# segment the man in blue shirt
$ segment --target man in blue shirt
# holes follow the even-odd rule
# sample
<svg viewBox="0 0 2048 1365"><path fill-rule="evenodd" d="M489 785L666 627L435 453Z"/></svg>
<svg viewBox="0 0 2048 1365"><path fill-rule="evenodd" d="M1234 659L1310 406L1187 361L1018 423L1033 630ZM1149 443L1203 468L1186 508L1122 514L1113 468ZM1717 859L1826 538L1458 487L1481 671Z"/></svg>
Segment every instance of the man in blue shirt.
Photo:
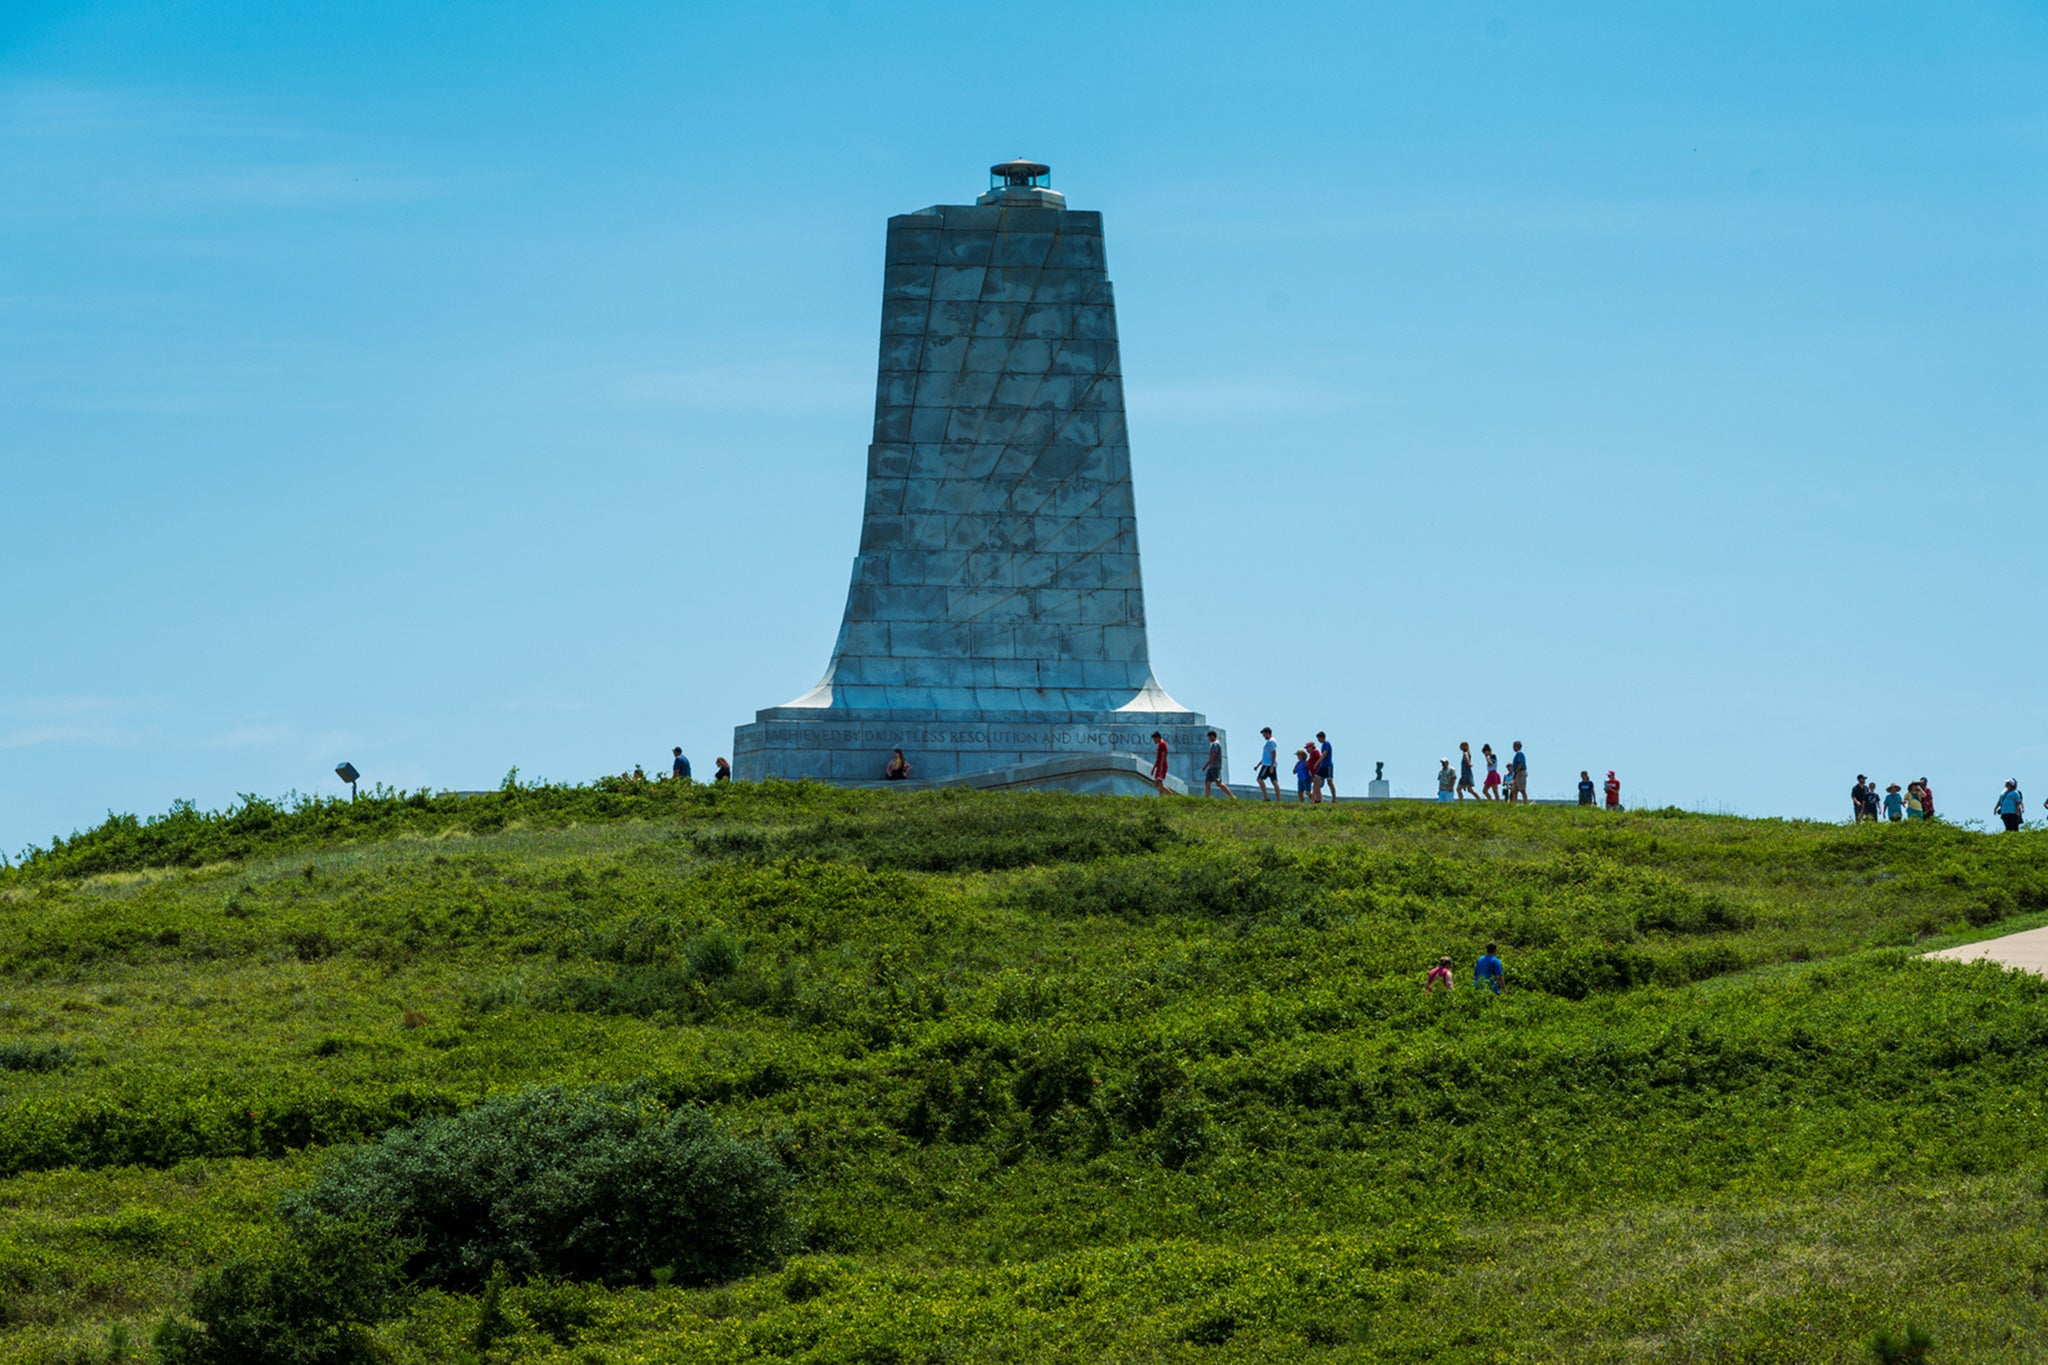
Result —
<svg viewBox="0 0 2048 1365"><path fill-rule="evenodd" d="M2016 779L2010 779L1995 804L1995 811L2002 819L2006 832L2019 832L2024 812L2024 798L2017 785Z"/></svg>
<svg viewBox="0 0 2048 1365"><path fill-rule="evenodd" d="M1277 801L1279 789L1277 778L1277 746L1270 727L1262 727L1260 732L1264 739L1256 772L1256 777L1262 801L1266 800ZM1270 795L1267 787L1271 782Z"/></svg>
<svg viewBox="0 0 2048 1365"><path fill-rule="evenodd" d="M1513 752L1510 762L1509 783L1509 798L1525 804L1528 802L1527 782L1527 761L1520 741L1514 741Z"/></svg>
<svg viewBox="0 0 2048 1365"><path fill-rule="evenodd" d="M1334 782L1333 748L1324 732L1318 731L1316 735L1319 751L1319 760L1316 765L1316 776L1320 784L1327 790L1329 798L1334 801L1337 795Z"/></svg>
<svg viewBox="0 0 2048 1365"><path fill-rule="evenodd" d="M672 777L678 780L689 780L692 776L691 766L680 747L676 746L673 751Z"/></svg>
<svg viewBox="0 0 2048 1365"><path fill-rule="evenodd" d="M1478 960L1475 967L1475 986L1488 988L1498 996L1504 988L1504 966L1497 954L1497 943L1487 942L1484 954Z"/></svg>

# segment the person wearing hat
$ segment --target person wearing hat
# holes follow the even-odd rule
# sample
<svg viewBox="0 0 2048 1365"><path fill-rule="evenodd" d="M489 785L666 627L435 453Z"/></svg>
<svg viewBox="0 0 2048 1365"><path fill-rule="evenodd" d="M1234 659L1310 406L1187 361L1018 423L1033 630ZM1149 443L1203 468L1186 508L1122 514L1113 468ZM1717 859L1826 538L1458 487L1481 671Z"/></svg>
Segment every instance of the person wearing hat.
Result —
<svg viewBox="0 0 2048 1365"><path fill-rule="evenodd" d="M1440 759L1440 771L1437 778L1438 784L1437 801L1446 803L1454 801L1457 776L1447 757Z"/></svg>
<svg viewBox="0 0 2048 1365"><path fill-rule="evenodd" d="M1902 797L1900 784L1893 783L1888 785L1883 803L1884 812L1888 821L1899 822L1904 819L1904 802Z"/></svg>
<svg viewBox="0 0 2048 1365"><path fill-rule="evenodd" d="M2019 832L2024 814L2024 798L2015 779L2009 779L1993 810L2001 817L2006 832Z"/></svg>
<svg viewBox="0 0 2048 1365"><path fill-rule="evenodd" d="M1270 726L1261 728L1263 743L1255 774L1260 795L1262 801L1278 801L1280 789L1277 778L1277 747L1272 730ZM1270 795L1268 789L1269 781L1271 785Z"/></svg>
<svg viewBox="0 0 2048 1365"><path fill-rule="evenodd" d="M1907 784L1904 798L1905 818L1910 821L1924 818L1924 806L1919 783L1917 779Z"/></svg>
<svg viewBox="0 0 2048 1365"><path fill-rule="evenodd" d="M1607 770L1604 786L1605 810L1621 811L1621 785L1614 770Z"/></svg>

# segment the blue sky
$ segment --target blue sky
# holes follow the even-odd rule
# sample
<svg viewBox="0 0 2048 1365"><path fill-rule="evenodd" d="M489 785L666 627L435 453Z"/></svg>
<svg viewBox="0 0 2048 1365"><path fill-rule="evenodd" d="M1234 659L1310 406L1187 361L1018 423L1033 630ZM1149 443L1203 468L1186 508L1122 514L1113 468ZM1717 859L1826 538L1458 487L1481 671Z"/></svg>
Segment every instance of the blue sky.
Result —
<svg viewBox="0 0 2048 1365"><path fill-rule="evenodd" d="M1118 298L1155 666L1168 690L1231 730L1242 776L1259 726L1330 732L1354 780L1373 758L1416 794L1459 740L1527 743L1538 795L1616 767L1632 800L1833 819L1855 774L1932 778L1946 814L1980 816L2007 775L2048 797L2038 599L2048 401L2048 11L2037 4L1565 5L1115 6L22 3L0 20L0 583L0 847L12 851L119 811L338 787L336 761L402 787L494 786L506 771L579 781L685 748L705 768L752 712L805 691L826 663L856 542L887 215L979 193L992 160L1045 159L1072 206L1102 210Z"/></svg>

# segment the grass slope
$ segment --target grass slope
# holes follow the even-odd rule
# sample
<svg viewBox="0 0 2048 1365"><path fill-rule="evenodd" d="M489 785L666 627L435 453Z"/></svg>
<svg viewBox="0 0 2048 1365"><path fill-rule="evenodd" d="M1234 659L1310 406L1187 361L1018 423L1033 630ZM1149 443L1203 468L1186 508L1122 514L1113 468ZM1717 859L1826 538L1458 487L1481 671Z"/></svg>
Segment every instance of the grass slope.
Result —
<svg viewBox="0 0 2048 1365"><path fill-rule="evenodd" d="M1857 1361L1877 1331L1925 1327L1940 1361L2035 1361L2048 1354L2047 982L1993 968L1919 962L1924 947L2048 921L2048 839L1987 837L1939 824L1848 828L1715 817L1425 805L1345 810L1007 794L848 792L777 784L715 788L617 783L460 799L417 796L113 820L0 876L0 1354L20 1361L137 1358L201 1269L280 1237L276 1201L318 1170L325 1149L535 1084L609 1088L653 1105L704 1105L726 1129L770 1143L803 1191L801 1254L724 1287L515 1285L496 1307L491 1361ZM393 1361L474 1360L480 1299L430 1290L376 1334ZM1421 973L1442 952L1469 966L1484 939L1500 939L1513 989L1424 996Z"/></svg>

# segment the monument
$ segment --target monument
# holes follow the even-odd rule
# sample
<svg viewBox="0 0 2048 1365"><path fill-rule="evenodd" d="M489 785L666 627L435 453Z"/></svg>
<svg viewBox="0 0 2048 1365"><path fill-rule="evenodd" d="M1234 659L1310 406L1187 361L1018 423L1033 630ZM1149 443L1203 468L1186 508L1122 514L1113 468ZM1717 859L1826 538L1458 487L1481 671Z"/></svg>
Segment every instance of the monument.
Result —
<svg viewBox="0 0 2048 1365"><path fill-rule="evenodd" d="M1099 212L1068 209L1043 164L1019 160L991 167L991 188L972 205L940 205L888 219L877 396L860 540L839 635L823 678L809 691L735 730L735 777L879 782L894 750L902 749L916 781L1148 791L1155 730L1168 739L1173 784L1199 783L1211 726L1163 690L1150 667L1116 324Z"/></svg>

